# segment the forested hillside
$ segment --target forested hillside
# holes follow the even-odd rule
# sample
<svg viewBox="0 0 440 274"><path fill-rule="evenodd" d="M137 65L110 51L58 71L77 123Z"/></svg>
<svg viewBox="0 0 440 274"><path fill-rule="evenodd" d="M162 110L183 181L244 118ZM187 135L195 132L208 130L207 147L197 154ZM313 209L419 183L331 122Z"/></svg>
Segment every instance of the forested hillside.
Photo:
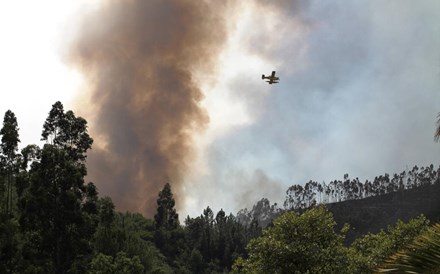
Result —
<svg viewBox="0 0 440 274"><path fill-rule="evenodd" d="M431 212L440 201L436 194L440 186L440 166L436 170L433 164L427 167L421 167L415 166L411 169L391 176L386 174L375 177L373 181L366 180L363 184L357 178L351 180L346 173L343 180L334 180L327 184L310 181L302 185L293 185L287 189L283 208L275 204L271 204L267 198L263 198L255 204L251 210L245 209L239 211L236 216L241 223L246 224L256 220L262 227L266 227L271 221L284 212L290 210L303 211L318 204L326 204L335 215L339 225L343 225L343 221L351 223L350 221L361 222L364 218L369 219L369 215L375 219L375 223L365 221L365 225L359 224L361 229L355 232L355 236L360 236L362 232L374 231L395 223L397 219L408 220L421 213L426 214L432 221L438 217L437 212ZM385 222L380 221L380 217L391 208L398 211L396 214L383 218ZM344 219L337 217L341 214L345 216ZM367 215L361 217L362 213Z"/></svg>
<svg viewBox="0 0 440 274"><path fill-rule="evenodd" d="M338 223L338 227L342 227L344 223L349 223L351 228L347 233L346 241L350 243L359 237L369 232L376 233L390 225L394 225L399 219L406 222L422 214L433 223L439 222L440 218L440 184L422 186L408 190L405 190L359 200L353 200L336 203L328 204L327 207L333 214L336 222Z"/></svg>
<svg viewBox="0 0 440 274"><path fill-rule="evenodd" d="M328 184L308 183L303 187L298 185L288 188L283 210L264 198L250 210L242 210L235 216L222 210L215 212L208 206L199 216L186 218L180 223L171 186L166 181L157 196L154 219L148 219L138 213L116 212L111 197L99 197L99 191L94 184L85 182L87 153L94 141L88 134L87 121L64 108L60 102L55 102L42 128L43 146L29 145L18 151L19 140L18 121L12 111L6 111L0 133L0 273L238 273L369 273L374 270L397 250L403 249L428 228L429 220L418 214L423 212L432 220L438 218L439 171L432 166L413 170L392 176L385 175L363 184L344 175L344 181L334 181ZM380 230L382 219L387 221L387 230ZM400 214L408 216L404 221L396 221ZM352 231L362 232L355 235Z"/></svg>

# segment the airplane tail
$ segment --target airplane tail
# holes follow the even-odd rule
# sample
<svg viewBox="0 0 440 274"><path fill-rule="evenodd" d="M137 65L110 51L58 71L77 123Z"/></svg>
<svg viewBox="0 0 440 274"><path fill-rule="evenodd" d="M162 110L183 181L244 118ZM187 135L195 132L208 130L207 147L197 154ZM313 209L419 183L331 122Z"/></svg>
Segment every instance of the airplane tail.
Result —
<svg viewBox="0 0 440 274"><path fill-rule="evenodd" d="M262 75L262 79L265 79L265 75L263 73Z"/></svg>

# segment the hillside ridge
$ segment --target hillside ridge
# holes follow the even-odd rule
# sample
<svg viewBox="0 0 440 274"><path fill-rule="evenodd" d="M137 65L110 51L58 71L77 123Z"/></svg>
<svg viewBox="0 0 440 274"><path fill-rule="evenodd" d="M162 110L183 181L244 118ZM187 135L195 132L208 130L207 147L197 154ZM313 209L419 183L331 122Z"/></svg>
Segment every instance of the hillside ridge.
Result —
<svg viewBox="0 0 440 274"><path fill-rule="evenodd" d="M307 182L304 186L294 185L287 189L284 207L279 207L276 203L272 204L267 198L263 198L255 204L251 210L243 209L236 214L238 220L243 224L247 225L256 220L262 228L271 224L272 220L288 210L303 211L318 204L324 204L333 214L339 230L347 222L351 228L347 233L346 242L350 243L356 238L369 232L375 233L389 225L393 225L399 220L406 222L422 214L426 216L431 222L437 222L440 218L440 167L436 170L432 164L427 167L421 167L415 166L411 169L391 176L387 173L377 177L372 181L367 180L362 184L358 178L350 179L346 173L343 180L337 180L322 184L312 181Z"/></svg>

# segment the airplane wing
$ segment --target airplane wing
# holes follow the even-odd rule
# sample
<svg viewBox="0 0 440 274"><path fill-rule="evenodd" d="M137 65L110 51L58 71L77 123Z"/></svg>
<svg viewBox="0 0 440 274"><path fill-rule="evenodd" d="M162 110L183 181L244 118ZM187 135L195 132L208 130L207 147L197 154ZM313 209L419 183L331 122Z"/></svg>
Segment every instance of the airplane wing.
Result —
<svg viewBox="0 0 440 274"><path fill-rule="evenodd" d="M276 71L272 71L271 77L275 77L275 75Z"/></svg>

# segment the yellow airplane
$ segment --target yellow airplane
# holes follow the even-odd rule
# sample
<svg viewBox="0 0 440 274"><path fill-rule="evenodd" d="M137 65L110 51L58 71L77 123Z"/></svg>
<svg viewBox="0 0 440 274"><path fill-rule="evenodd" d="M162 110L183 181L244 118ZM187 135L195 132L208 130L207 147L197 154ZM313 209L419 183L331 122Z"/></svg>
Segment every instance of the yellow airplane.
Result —
<svg viewBox="0 0 440 274"><path fill-rule="evenodd" d="M280 78L275 76L275 73L277 72L273 71L272 70L272 74L269 76L265 76L263 73L262 77L263 81L264 79L268 79L270 80L265 82L268 82L269 84L278 83L277 79L278 80L280 80Z"/></svg>

